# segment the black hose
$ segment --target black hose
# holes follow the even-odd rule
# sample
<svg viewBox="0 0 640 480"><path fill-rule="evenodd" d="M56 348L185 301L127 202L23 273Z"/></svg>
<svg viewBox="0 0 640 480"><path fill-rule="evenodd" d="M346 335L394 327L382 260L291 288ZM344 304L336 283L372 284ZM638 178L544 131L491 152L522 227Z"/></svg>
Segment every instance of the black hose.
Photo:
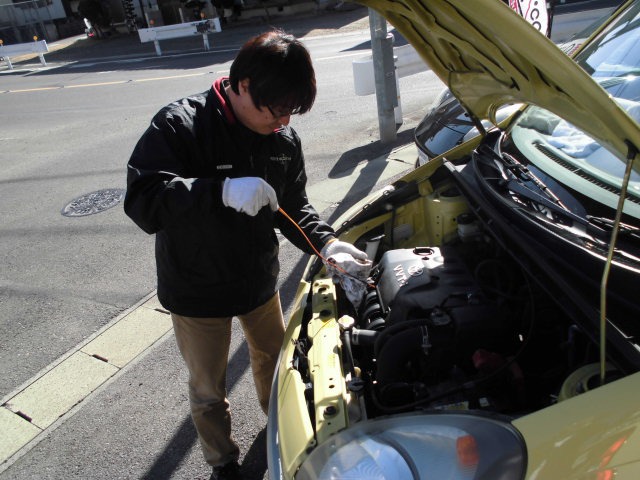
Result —
<svg viewBox="0 0 640 480"><path fill-rule="evenodd" d="M495 378L502 374L506 370L519 358L526 348L532 336L535 318L534 311L535 303L532 289L528 279L525 274L525 280L527 284L531 304L530 313L531 318L528 332L522 344L514 356L496 370L484 376L468 382L465 382L458 386L437 394L433 395L399 406L392 406L384 405L376 396L375 388L371 390L371 397L374 404L378 409L386 413L392 413L404 411L408 409L431 403L458 393L464 391L469 391L474 389L479 385ZM377 348L380 338L376 342L376 348Z"/></svg>

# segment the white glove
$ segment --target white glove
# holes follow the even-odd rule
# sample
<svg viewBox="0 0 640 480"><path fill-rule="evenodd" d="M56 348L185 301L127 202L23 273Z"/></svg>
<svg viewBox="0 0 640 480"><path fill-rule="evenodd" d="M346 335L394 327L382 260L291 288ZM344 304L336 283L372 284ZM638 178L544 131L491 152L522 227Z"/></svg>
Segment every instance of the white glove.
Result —
<svg viewBox="0 0 640 480"><path fill-rule="evenodd" d="M346 253L351 255L355 259L362 260L366 260L369 258L365 252L361 251L349 243L338 240L333 240L327 243L326 243L321 252L322 258L327 259L338 253Z"/></svg>
<svg viewBox="0 0 640 480"><path fill-rule="evenodd" d="M265 181L261 178L257 177L242 177L238 178L226 178L223 186L222 199L224 205L233 208L239 212L245 213L251 216L255 216L262 207L269 205L273 211L277 211L279 207L276 194L273 188Z"/></svg>
<svg viewBox="0 0 640 480"><path fill-rule="evenodd" d="M333 241L332 245L338 243L346 245L345 249L349 250L349 254L345 251L335 252L326 257L326 265L327 271L333 278L335 283L340 283L347 297L356 308L359 308L367 288L367 279L372 267L372 261L368 260L366 254L353 247L353 245L343 242ZM355 252L358 258L353 255Z"/></svg>

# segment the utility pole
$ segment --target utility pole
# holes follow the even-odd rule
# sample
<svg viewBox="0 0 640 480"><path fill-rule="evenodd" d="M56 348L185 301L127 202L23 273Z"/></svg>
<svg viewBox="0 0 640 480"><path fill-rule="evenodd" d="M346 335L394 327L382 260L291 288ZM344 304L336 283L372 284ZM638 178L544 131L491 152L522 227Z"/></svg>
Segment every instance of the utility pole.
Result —
<svg viewBox="0 0 640 480"><path fill-rule="evenodd" d="M393 35L387 32L387 26L386 19L370 8L369 13L373 65L380 135L380 142L385 143L394 141L397 137L394 108L398 105L398 99L393 50Z"/></svg>
<svg viewBox="0 0 640 480"><path fill-rule="evenodd" d="M146 14L143 3L143 0L139 0L139 4L141 12L141 19L143 23L144 26L148 28L150 25L148 23Z"/></svg>

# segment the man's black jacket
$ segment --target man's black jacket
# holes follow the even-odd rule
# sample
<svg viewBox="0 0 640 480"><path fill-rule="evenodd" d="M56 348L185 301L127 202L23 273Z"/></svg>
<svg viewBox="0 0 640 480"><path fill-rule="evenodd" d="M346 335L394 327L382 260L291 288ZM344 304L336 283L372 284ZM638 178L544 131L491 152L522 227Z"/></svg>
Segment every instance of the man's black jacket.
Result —
<svg viewBox="0 0 640 480"><path fill-rule="evenodd" d="M319 251L334 234L309 203L305 192L306 176L300 141L293 128L285 127L267 136L256 134L237 122L224 93L222 78L209 90L172 103L157 113L150 126L137 143L128 164L127 189L124 206L126 214L147 233L156 235L156 257L159 301L168 310L179 315L199 317L220 317L246 313L266 302L275 292L279 269L276 227L295 245L307 253L314 252L293 224L282 215L265 206L254 218L222 204L222 188L225 178L252 176L264 178L276 191L280 207L294 219Z"/></svg>

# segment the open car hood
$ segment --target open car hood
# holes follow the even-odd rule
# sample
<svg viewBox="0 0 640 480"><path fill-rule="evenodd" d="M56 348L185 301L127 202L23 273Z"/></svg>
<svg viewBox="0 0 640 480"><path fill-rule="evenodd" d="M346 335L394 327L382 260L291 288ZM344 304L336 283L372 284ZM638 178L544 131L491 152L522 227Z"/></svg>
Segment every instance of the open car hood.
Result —
<svg viewBox="0 0 640 480"><path fill-rule="evenodd" d="M589 75L550 41L501 1L495 0L357 0L362 4L374 9L387 19L411 44L432 69L448 87L475 121L488 120L495 124L495 115L498 108L506 104L520 103L537 105L554 113L590 135L622 158L634 156L634 170L640 171L640 159L635 148L640 142L638 125Z"/></svg>

